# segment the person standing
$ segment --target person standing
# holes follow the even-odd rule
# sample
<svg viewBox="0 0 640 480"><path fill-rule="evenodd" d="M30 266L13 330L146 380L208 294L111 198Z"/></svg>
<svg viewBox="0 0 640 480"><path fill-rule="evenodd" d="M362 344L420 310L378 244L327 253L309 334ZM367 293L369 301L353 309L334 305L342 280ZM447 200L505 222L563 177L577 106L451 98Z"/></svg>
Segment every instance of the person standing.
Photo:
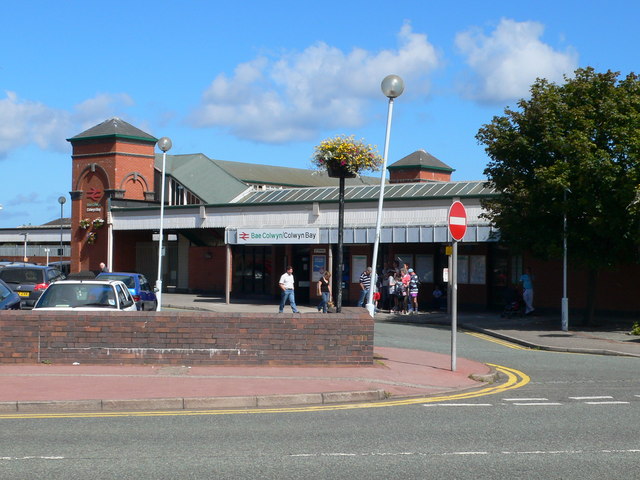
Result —
<svg viewBox="0 0 640 480"><path fill-rule="evenodd" d="M409 273L407 268L402 268L401 270L403 289L404 293L403 300L403 314L408 314L411 303L409 299L410 298L409 289L409 285L411 277ZM406 267L406 263L405 266Z"/></svg>
<svg viewBox="0 0 640 480"><path fill-rule="evenodd" d="M387 282L388 286L388 302L387 306L390 314L395 308L397 301L396 290L396 286L395 271L392 269L387 272L388 278Z"/></svg>
<svg viewBox="0 0 640 480"><path fill-rule="evenodd" d="M327 313L328 304L331 299L331 281L330 283L331 274L329 271L325 271L323 275L318 282L317 287L317 292L320 297L321 295L321 301L317 308L318 308L318 312L322 311L323 313Z"/></svg>
<svg viewBox="0 0 640 480"><path fill-rule="evenodd" d="M283 313L286 302L289 301L290 305L292 309L293 313L299 313L295 301L294 288L293 266L287 266L285 273L281 276L279 281L279 285L282 291L281 294L281 299L279 307L279 313Z"/></svg>
<svg viewBox="0 0 640 480"><path fill-rule="evenodd" d="M520 278L520 282L522 286L523 291L522 296L525 303L525 315L529 315L535 310L533 306L533 276L530 267L527 267L524 274L522 274Z"/></svg>
<svg viewBox="0 0 640 480"><path fill-rule="evenodd" d="M419 283L419 278L417 274L410 268L408 272L410 276L409 285L409 299L410 303L409 310L412 313L418 313L418 303Z"/></svg>
<svg viewBox="0 0 640 480"><path fill-rule="evenodd" d="M107 268L105 263L103 262L102 261L99 265L101 273L102 272L109 272L108 268Z"/></svg>
<svg viewBox="0 0 640 480"><path fill-rule="evenodd" d="M362 273L359 280L361 289L361 294L357 306L365 307L368 299L369 293L371 286L371 277L372 267L366 267L368 268L364 271Z"/></svg>

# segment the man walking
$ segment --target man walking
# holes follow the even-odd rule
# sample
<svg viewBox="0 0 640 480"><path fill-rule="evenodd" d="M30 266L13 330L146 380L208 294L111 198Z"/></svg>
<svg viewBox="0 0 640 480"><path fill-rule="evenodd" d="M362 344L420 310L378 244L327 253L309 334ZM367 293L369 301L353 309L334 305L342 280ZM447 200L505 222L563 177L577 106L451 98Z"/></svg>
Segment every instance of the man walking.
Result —
<svg viewBox="0 0 640 480"><path fill-rule="evenodd" d="M279 307L279 313L283 313L284 307L288 300L292 309L293 313L299 313L295 302L294 287L294 281L293 270L292 266L287 266L286 271L280 278L279 285L282 291L281 294L281 299Z"/></svg>
<svg viewBox="0 0 640 480"><path fill-rule="evenodd" d="M361 275L359 280L361 289L361 294L357 306L366 307L366 303L368 299L369 293L371 286L371 277L372 267L368 267L365 271L363 271Z"/></svg>

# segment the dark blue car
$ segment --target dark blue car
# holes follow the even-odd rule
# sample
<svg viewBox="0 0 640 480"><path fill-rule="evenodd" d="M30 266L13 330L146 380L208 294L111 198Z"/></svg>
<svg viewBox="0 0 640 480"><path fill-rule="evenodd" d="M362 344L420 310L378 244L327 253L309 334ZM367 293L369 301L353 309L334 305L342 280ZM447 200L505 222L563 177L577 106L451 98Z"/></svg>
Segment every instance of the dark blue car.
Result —
<svg viewBox="0 0 640 480"><path fill-rule="evenodd" d="M21 309L21 299L19 295L12 291L9 287L4 281L0 280L0 310L4 310Z"/></svg>
<svg viewBox="0 0 640 480"><path fill-rule="evenodd" d="M134 299L138 310L156 311L157 307L157 301L156 294L144 275L138 273L118 272L102 272L95 278L98 280L118 280L123 282L127 287Z"/></svg>

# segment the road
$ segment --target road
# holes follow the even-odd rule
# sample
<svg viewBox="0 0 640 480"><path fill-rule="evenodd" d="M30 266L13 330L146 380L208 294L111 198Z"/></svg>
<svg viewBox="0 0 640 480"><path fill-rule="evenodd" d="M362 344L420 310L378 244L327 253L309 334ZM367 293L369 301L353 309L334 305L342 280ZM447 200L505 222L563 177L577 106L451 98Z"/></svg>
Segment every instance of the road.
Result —
<svg viewBox="0 0 640 480"><path fill-rule="evenodd" d="M640 478L640 384L638 380L639 360L633 358L567 354L529 350L473 334L458 334L458 356L514 368L527 374L532 380L522 388L458 402L424 403L402 406L313 411L306 409L269 413L144 416L25 419L0 419L0 479L135 479L268 478L288 479L367 478L505 479L510 478L581 479ZM450 333L444 328L380 323L376 324L376 345L449 352Z"/></svg>

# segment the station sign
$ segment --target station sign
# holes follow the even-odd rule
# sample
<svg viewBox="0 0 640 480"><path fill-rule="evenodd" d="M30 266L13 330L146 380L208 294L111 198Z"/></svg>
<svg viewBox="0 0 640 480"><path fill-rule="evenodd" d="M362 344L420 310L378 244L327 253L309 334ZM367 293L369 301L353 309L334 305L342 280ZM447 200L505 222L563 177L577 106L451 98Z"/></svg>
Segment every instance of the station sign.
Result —
<svg viewBox="0 0 640 480"><path fill-rule="evenodd" d="M270 244L275 245L298 244L319 244L319 228L284 228L256 229L246 229L238 228L236 234L236 244Z"/></svg>

